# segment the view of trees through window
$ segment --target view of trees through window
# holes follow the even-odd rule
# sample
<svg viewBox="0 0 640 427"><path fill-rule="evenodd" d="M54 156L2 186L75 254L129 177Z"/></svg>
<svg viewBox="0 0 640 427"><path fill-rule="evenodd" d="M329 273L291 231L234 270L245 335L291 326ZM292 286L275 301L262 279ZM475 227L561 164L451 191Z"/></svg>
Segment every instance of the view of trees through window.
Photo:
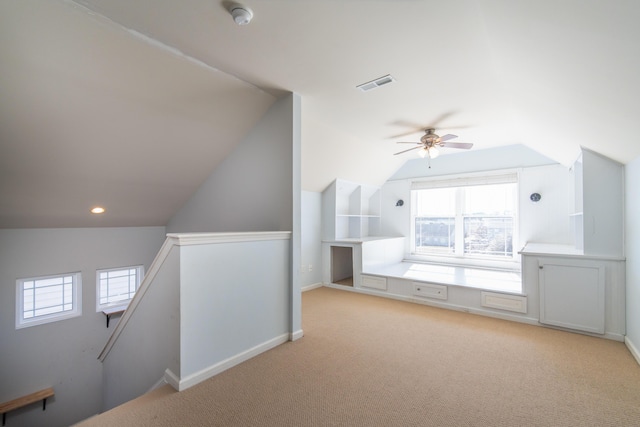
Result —
<svg viewBox="0 0 640 427"><path fill-rule="evenodd" d="M515 221L516 191L516 183L480 185L412 190L414 227L414 251L418 254L448 254L462 256L469 255L508 258L513 257L513 241Z"/></svg>

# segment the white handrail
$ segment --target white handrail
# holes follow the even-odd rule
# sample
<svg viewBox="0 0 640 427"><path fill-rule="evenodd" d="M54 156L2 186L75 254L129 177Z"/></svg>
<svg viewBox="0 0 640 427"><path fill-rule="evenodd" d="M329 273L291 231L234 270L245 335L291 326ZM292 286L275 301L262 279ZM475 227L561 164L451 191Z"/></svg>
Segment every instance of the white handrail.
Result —
<svg viewBox="0 0 640 427"><path fill-rule="evenodd" d="M140 286L134 295L127 308L124 312L121 318L98 357L101 362L105 359L117 339L128 322L129 319L141 300L166 259L172 248L176 243L176 238L167 236L161 248L151 264L150 268L145 275Z"/></svg>

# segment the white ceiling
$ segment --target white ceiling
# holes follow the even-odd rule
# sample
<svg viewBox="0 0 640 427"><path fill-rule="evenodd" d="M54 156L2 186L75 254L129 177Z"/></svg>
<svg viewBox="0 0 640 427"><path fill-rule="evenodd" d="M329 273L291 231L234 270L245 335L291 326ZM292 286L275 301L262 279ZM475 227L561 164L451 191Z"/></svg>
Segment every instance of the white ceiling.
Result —
<svg viewBox="0 0 640 427"><path fill-rule="evenodd" d="M302 95L302 188L320 192L336 177L380 185L413 155L393 156L400 148L392 136L418 131L400 138L418 141L421 128L434 124L441 133L455 133L478 149L522 143L567 166L575 158L581 145L624 163L640 156L640 143L632 123L640 111L639 1L545 0L516 1L504 0L246 0L255 15L250 26L235 25L221 0L0 0L0 227L43 227L164 225L281 94L291 91ZM386 74L392 74L398 81L365 94L354 87ZM108 215L98 219L86 214L93 203L107 204Z"/></svg>

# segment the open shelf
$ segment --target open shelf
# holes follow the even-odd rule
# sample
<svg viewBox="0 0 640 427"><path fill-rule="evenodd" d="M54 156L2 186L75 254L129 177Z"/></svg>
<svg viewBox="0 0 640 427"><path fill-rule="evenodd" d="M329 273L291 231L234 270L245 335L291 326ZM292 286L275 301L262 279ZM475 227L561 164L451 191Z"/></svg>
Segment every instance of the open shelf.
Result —
<svg viewBox="0 0 640 427"><path fill-rule="evenodd" d="M375 186L359 184L337 178L323 193L323 236L325 240L335 240L359 238L378 235L380 231L380 214L381 210L380 197L380 188Z"/></svg>

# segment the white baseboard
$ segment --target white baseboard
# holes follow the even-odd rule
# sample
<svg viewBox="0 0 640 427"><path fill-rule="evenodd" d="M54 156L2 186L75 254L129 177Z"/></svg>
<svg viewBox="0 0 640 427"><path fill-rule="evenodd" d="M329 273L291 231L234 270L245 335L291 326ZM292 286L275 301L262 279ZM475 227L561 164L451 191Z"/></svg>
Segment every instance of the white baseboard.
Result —
<svg viewBox="0 0 640 427"><path fill-rule="evenodd" d="M164 381L166 382L173 387L176 391L180 391L179 386L180 380L177 375L174 374L170 369L166 369L165 372L164 377Z"/></svg>
<svg viewBox="0 0 640 427"><path fill-rule="evenodd" d="M380 296L418 304L457 311L489 317L533 325L540 326L538 319L533 318L526 316L513 315L508 313L503 313L495 312L479 308L473 308L445 302L394 294L389 294L373 291L364 291L361 289L346 288L345 290L352 290L356 292L366 293L372 295Z"/></svg>
<svg viewBox="0 0 640 427"><path fill-rule="evenodd" d="M304 334L302 329L299 330L291 333L290 332L289 339L291 341L295 341L303 337Z"/></svg>
<svg viewBox="0 0 640 427"><path fill-rule="evenodd" d="M635 359L638 364L640 364L640 352L636 346L633 343L626 335L624 341L627 347Z"/></svg>
<svg viewBox="0 0 640 427"><path fill-rule="evenodd" d="M290 334L286 333L265 342L238 354L211 366L180 379L178 381L177 388L170 378L166 381L179 391L185 390L197 384L222 372L279 345L289 341ZM167 372L165 372L165 379L167 376Z"/></svg>
<svg viewBox="0 0 640 427"><path fill-rule="evenodd" d="M304 292L312 290L323 286L323 284L321 283L314 283L316 284L307 285L301 288L301 291Z"/></svg>
<svg viewBox="0 0 640 427"><path fill-rule="evenodd" d="M492 311L481 308L473 308L450 303L415 297L389 293L385 292L339 285L329 283L322 286L346 291L365 294L419 304L468 313L526 324L560 330L567 332L576 333L623 342L625 339L623 335L611 332L605 332L605 334L598 334L547 325L540 324L538 319L532 317ZM636 358L640 362L640 359Z"/></svg>
<svg viewBox="0 0 640 427"><path fill-rule="evenodd" d="M165 377L164 376L158 380L155 384L150 387L150 389L145 393L148 393L168 383ZM165 370L165 374L166 376L166 372Z"/></svg>

